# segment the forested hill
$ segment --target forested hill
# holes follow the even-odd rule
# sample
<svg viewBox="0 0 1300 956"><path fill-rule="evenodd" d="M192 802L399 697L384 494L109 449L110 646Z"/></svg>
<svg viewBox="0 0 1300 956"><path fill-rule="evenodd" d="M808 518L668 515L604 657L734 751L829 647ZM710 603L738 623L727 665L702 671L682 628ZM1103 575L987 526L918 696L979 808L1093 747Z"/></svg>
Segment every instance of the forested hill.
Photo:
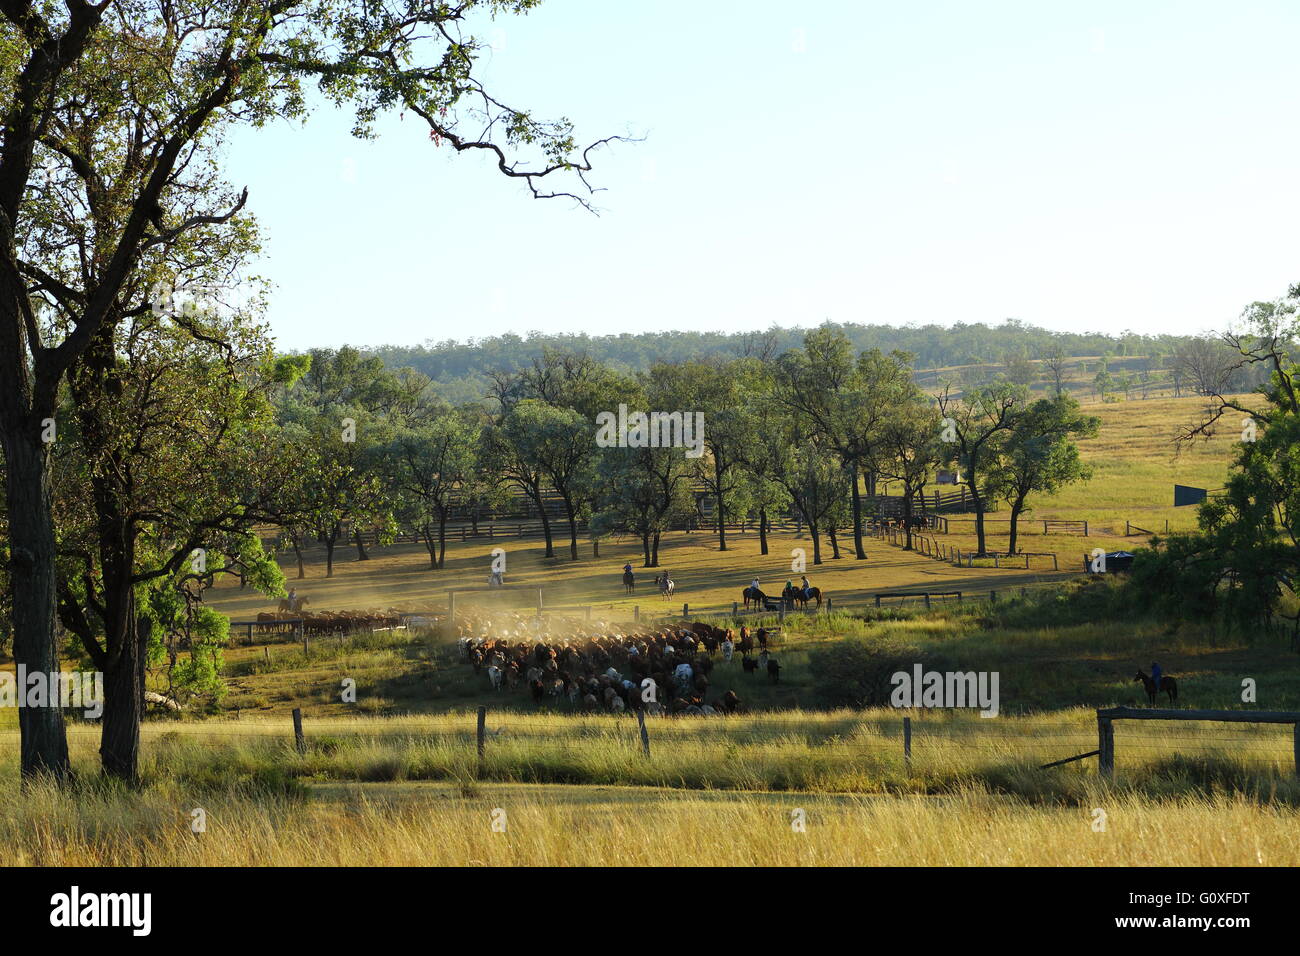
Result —
<svg viewBox="0 0 1300 956"><path fill-rule="evenodd" d="M481 399L489 371L515 368L530 361L547 346L567 352L583 352L609 366L629 371L644 370L657 361L674 362L715 356L729 358L747 354L774 357L802 343L805 328L773 327L765 331L735 333L680 331L585 335L512 334L464 341L430 341L421 346L379 346L363 350L379 356L391 367L412 367L433 379L445 397L454 402ZM1167 356L1189 337L1055 332L1010 319L999 326L959 323L950 326L898 326L827 323L843 331L858 351L875 347L885 352L900 350L913 354L917 370L1006 362L1010 358L1040 359L1055 352L1068 356Z"/></svg>

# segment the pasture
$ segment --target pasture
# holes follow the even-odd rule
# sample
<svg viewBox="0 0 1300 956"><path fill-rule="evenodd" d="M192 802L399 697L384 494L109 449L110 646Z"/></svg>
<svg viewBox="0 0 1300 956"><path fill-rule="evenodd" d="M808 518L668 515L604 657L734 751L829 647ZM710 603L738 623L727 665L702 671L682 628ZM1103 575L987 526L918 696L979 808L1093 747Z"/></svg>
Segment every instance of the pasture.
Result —
<svg viewBox="0 0 1300 956"><path fill-rule="evenodd" d="M634 717L582 712L561 698L536 702L523 690L496 692L459 657L455 629L446 625L312 638L306 651L292 635L232 632L222 670L226 693L217 705L145 723L142 791L131 795L87 776L78 795L15 791L0 829L19 862L77 864L569 864L919 864L1143 864L1150 836L1176 828L1190 836L1160 862L1176 865L1296 863L1290 832L1300 803L1288 729L1233 726L1124 727L1117 737L1117 781L1099 780L1094 759L1044 771L1038 765L1096 748L1095 707L1143 703L1132 672L1156 659L1181 681L1183 707L1240 708L1242 678L1258 679L1263 709L1300 708L1300 660L1277 642L1187 625L1177 629L1112 604L1115 588L1096 580L1083 587L1067 555L1093 547L1131 547L1142 539L1122 536L1124 519L1151 529L1191 527L1194 509L1172 509L1170 484L1222 485L1231 436L1173 454L1166 440L1196 402L1157 400L1095 407L1103 430L1082 452L1097 470L1092 481L1039 503L1022 528L1022 548L1061 552L1062 571L957 567L868 537L868 562L851 559L851 537L840 532L844 557L807 570L836 606L833 614L789 615L771 649L783 665L779 684L719 659L712 687L736 691L744 707L733 717L650 718L651 757L643 755ZM325 578L320 550L307 550L305 579L282 557L287 581L318 610L382 608L445 614L446 588L483 584L491 546L506 547L508 584L543 588L547 628L628 632L637 607L642 630L680 620L682 602L699 618L723 624L751 577L778 593L795 547L810 552L808 536L774 532L763 557L755 533L731 533L725 554L708 531L667 534L660 555L679 587L671 603L654 592L635 541L605 540L598 560L584 541L579 561L544 557L540 538L449 541L446 569L432 572L419 545L373 548L367 561L340 547L333 578ZM912 760L904 761L900 710L838 708L818 661L846 641L1001 676L1001 716L984 721L972 712L913 712ZM457 610L467 618L525 621L535 612L532 590L458 594ZM206 602L238 621L275 604L225 578L206 594ZM876 592L963 590L964 600L924 609L919 599L872 606ZM98 729L76 722L70 730L74 767L93 773ZM1089 520L1091 537L1034 534L1033 520ZM474 709L488 706L486 758L475 758ZM189 806L205 808L210 830L199 840L187 832ZM289 711L305 713L306 752L294 750ZM635 596L623 593L620 570L631 560L642 583ZM946 540L968 549L974 537L954 515ZM1097 834L1087 810L1106 806L1112 826ZM0 713L0 736L16 743L12 711ZM999 548L1001 512L991 514L990 545ZM507 832L492 830L492 812L507 813ZM791 831L793 810L803 810L807 828ZM355 681L356 701L342 699L343 680ZM778 623L769 615L745 619L752 626Z"/></svg>

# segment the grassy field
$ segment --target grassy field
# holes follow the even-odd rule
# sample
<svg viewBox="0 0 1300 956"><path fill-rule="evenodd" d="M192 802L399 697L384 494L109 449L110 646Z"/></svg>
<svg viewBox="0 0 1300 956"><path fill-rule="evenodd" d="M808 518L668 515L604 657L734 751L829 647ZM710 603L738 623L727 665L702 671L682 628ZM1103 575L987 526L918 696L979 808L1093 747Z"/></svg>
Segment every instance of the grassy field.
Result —
<svg viewBox="0 0 1300 956"><path fill-rule="evenodd" d="M166 791L75 793L47 788L5 792L0 834L13 864L58 866L409 865L484 866L830 866L1254 865L1293 866L1300 862L1300 847L1293 838L1300 812L1223 795L1153 799L1130 794L1099 794L1095 807L1105 812L1105 830L1094 830L1094 807L1041 807L974 789L943 797L886 797L678 792L663 789L505 785L404 784L315 786L312 799L230 794L204 796L201 805ZM192 811L204 810L206 831L192 832ZM803 830L793 827L796 811L802 811ZM1159 859L1153 859L1149 848L1159 840Z"/></svg>
<svg viewBox="0 0 1300 956"><path fill-rule="evenodd" d="M98 728L77 722L69 732L79 783L71 790L17 789L15 712L0 710L0 833L15 862L46 865L423 864L748 865L752 864L939 865L1295 865L1299 796L1289 727L1123 722L1117 731L1117 779L1102 781L1093 758L1045 771L1039 765L1096 748L1095 706L1144 704L1132 674L1155 658L1181 682L1180 707L1300 709L1300 658L1275 638L1222 633L1206 625L1167 626L1123 605L1112 582L1075 583L1073 554L1140 543L1122 535L1125 519L1153 530L1191 527L1194 509L1172 509L1172 482L1219 488L1226 474L1231 435L1174 456L1168 439L1199 402L1156 400L1095 406L1104 427L1083 452L1096 471L1092 482L1038 503L1032 518L1088 519L1091 537L1035 535L1026 521L1023 548L1060 552L1064 571L961 568L870 539L867 562L829 559L809 575L836 603L836 614L788 617L773 649L783 666L779 685L719 660L712 689L735 689L745 712L729 718L651 718L648 760L633 717L578 713L565 701L534 704L524 691L495 693L459 659L450 626L314 639L307 650L288 636L234 634L224 662L225 695L218 705L145 723L140 788L131 792L96 777ZM374 549L368 562L341 548L334 578L324 579L321 553L309 552L306 579L290 580L317 610L384 607L444 613L446 587L481 583L493 545L507 548L509 583L543 587L550 636L629 629L634 606L643 622L678 619L684 601L696 617L719 620L754 575L774 591L788 578L791 548L809 548L806 536L773 534L771 555L759 556L756 535L734 535L725 554L708 533L673 534L662 545L662 559L679 585L675 601L621 593L620 566L639 557L634 541L606 542L600 560L545 559L538 539L451 542L446 570L433 572L418 546ZM999 672L1001 714L986 721L971 711L913 711L912 761L903 759L902 712L889 708L843 709L824 677L823 656L849 643L945 669ZM524 591L460 596L458 610L496 614L498 625L527 627L536 595ZM236 619L250 618L271 602L226 580L208 594L209 603ZM965 600L924 611L918 599L875 611L870 595L892 590L962 590ZM486 759L475 758L474 709L489 706ZM306 753L293 748L289 710L305 712ZM944 541L966 549L974 538L957 518ZM1181 833L1154 861L1147 850L1156 835ZM1258 683L1257 701L1242 703L1243 680ZM206 832L191 831L193 809L204 809ZM340 697L345 679L356 684L356 702Z"/></svg>

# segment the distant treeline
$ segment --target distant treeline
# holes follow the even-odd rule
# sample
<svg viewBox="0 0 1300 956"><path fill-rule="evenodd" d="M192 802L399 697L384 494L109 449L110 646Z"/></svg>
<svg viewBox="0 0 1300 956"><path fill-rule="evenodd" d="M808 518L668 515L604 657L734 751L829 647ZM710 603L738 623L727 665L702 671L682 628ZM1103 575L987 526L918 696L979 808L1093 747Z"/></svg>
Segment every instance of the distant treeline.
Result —
<svg viewBox="0 0 1300 956"><path fill-rule="evenodd" d="M775 326L765 331L731 333L684 331L626 333L605 335L532 333L526 336L512 334L459 341L428 342L419 346L384 345L363 350L378 356L391 368L411 367L431 378L444 398L454 403L482 400L492 371L519 368L540 356L548 348L567 353L586 354L602 364L624 372L646 371L656 362L676 363L713 357L725 359L748 356L773 358L801 345L807 329ZM999 325L956 323L950 327L931 325L904 327L850 323L825 323L845 335L856 352L875 349L910 353L917 370L975 365L1004 364L1013 359L1041 360L1055 354L1067 356L1150 356L1158 369L1181 347L1195 340L1190 336L1057 332L1010 319Z"/></svg>

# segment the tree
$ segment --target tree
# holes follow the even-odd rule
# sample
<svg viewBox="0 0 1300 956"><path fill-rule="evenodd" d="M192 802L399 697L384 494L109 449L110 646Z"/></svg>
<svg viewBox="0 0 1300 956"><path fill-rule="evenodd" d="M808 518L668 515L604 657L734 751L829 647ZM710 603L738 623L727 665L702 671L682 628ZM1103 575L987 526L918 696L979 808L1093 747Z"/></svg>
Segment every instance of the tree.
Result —
<svg viewBox="0 0 1300 956"><path fill-rule="evenodd" d="M1180 615L1197 608L1207 616L1216 614L1248 631L1272 626L1284 613L1284 596L1294 597L1300 584L1300 368L1291 356L1300 337L1300 286L1295 286L1284 299L1250 305L1243 313L1245 329L1226 332L1220 340L1237 354L1231 371L1267 371L1269 380L1257 389L1260 402L1248 404L1223 393L1213 395L1207 416L1183 429L1178 438L1183 444L1210 437L1224 417L1240 437L1237 454L1223 492L1200 505L1197 532L1154 539L1156 549L1134 568L1144 595ZM1300 614L1291 617L1293 637L1300 634Z"/></svg>
<svg viewBox="0 0 1300 956"><path fill-rule="evenodd" d="M977 555L987 554L984 516L987 510L988 494L984 485L986 470L994 471L998 457L1001 453L1000 441L1014 426L1024 402L1024 391L1005 382L988 386L959 401L953 400L946 389L939 398L940 411L943 416L941 438L950 443L970 491L976 517Z"/></svg>
<svg viewBox="0 0 1300 956"><path fill-rule="evenodd" d="M900 356L885 356L875 349L864 353L855 360L849 340L842 332L824 325L806 333L803 347L784 354L778 362L775 393L796 423L799 440L814 435L821 437L823 446L838 457L850 479L850 498L856 558L864 559L858 479L871 456L878 426L889 412L888 396L892 395L900 378L910 374Z"/></svg>
<svg viewBox="0 0 1300 956"><path fill-rule="evenodd" d="M1047 377L1051 381L1054 393L1058 398L1064 395L1065 391L1064 386L1065 376L1068 365L1068 360L1066 352L1060 345L1056 344L1052 346L1043 359L1043 363L1047 371Z"/></svg>
<svg viewBox="0 0 1300 956"><path fill-rule="evenodd" d="M214 158L226 133L236 125L260 126L271 116L301 117L306 111L303 84L315 82L329 101L356 106L356 134L369 136L380 112L404 111L427 123L433 144L491 156L501 174L526 184L534 198L566 197L590 208L590 155L605 139L579 151L568 121L546 122L505 104L484 88L474 71L480 45L460 31L472 13L525 12L531 1L463 0L455 4L356 3L351 0L276 0L182 5L154 0L128 5L70 0L58 6L15 0L0 7L6 29L0 52L0 86L6 93L0 128L0 440L4 453L11 540L16 660L29 668L51 674L59 669L54 625L56 539L47 422L55 417L60 382L96 341L113 343L115 330L140 308L160 264L177 254L202 256L204 241L251 229L240 216L248 197L220 183ZM62 719L55 707L21 710L22 772L66 776L69 761ZM34 297L57 309L59 321L42 323ZM548 185L566 176L577 177L575 190ZM518 160L520 150L537 155L536 165Z"/></svg>
<svg viewBox="0 0 1300 956"><path fill-rule="evenodd" d="M822 565L821 548L821 531L829 531L833 536L835 527L847 517L846 503L850 493L849 475L829 449L815 438L791 436L792 451L777 479L785 490L795 508L807 525L813 544L813 565Z"/></svg>
<svg viewBox="0 0 1300 956"><path fill-rule="evenodd" d="M641 540L643 549L643 567L659 567L659 548L661 536L677 521L691 514L690 467L680 448L627 447L605 449L598 466L598 482L602 489L593 518L593 525L599 533L618 533L635 535Z"/></svg>
<svg viewBox="0 0 1300 956"><path fill-rule="evenodd" d="M513 446L504 466L505 473L527 490L542 509L541 484L533 484L520 476L538 476L558 494L564 506L569 530L571 560L578 559L577 526L580 510L592 493L595 480L595 458L594 425L572 409L555 407L530 399L525 399L514 406L508 414L501 436ZM548 528L548 556L552 556Z"/></svg>
<svg viewBox="0 0 1300 956"><path fill-rule="evenodd" d="M925 486L936 467L948 458L948 450L940 440L941 431L938 412L914 384L910 386L911 394L897 404L881 428L877 466L883 476L901 482L903 486L903 517L906 537L905 550L913 547L913 520L915 500L923 494Z"/></svg>
<svg viewBox="0 0 1300 956"><path fill-rule="evenodd" d="M456 493L474 472L481 433L472 419L440 403L431 403L418 418L400 428L385 454L389 466L394 495L404 516L420 533L429 555L431 570L445 568L446 524Z"/></svg>
<svg viewBox="0 0 1300 956"><path fill-rule="evenodd" d="M747 513L750 507L749 484L745 479L742 462L744 453L756 440L752 422L742 406L743 386L750 363L742 360L729 363L692 362L675 365L659 364L651 369L652 394L660 396L658 403L676 402L686 415L700 409L706 418L703 434L704 455L691 460L693 477L706 487L713 502L720 551L727 551L726 522L730 517Z"/></svg>
<svg viewBox="0 0 1300 956"><path fill-rule="evenodd" d="M741 378L740 413L750 426L754 439L739 448L739 460L745 476L751 508L757 513L761 555L769 554L768 532L771 515L780 513L791 503L788 494L779 479L791 450L786 444L790 431L783 406L774 398L771 368L750 363Z"/></svg>
<svg viewBox="0 0 1300 956"><path fill-rule="evenodd" d="M1009 553L1018 553L1018 521L1025 509L1028 496L1032 493L1053 494L1066 484L1089 479L1092 470L1082 463L1074 439L1096 436L1101 419L1080 414L1078 403L1068 396L1056 399L1041 399L1026 408L1017 418L988 481L990 492L1004 498L1010 505Z"/></svg>
<svg viewBox="0 0 1300 956"><path fill-rule="evenodd" d="M251 526L268 518L266 504L281 486L280 459L265 453L272 425L265 370L270 356L259 327L246 315L188 317L179 325L169 314L147 310L133 317L120 343L111 341L103 330L69 376L67 419L58 447L59 513L58 613L64 626L77 638L106 683L101 752L105 772L131 781L136 777L145 667L156 624L142 602L142 592L173 579L195 564L225 554L234 562L248 557Z"/></svg>

